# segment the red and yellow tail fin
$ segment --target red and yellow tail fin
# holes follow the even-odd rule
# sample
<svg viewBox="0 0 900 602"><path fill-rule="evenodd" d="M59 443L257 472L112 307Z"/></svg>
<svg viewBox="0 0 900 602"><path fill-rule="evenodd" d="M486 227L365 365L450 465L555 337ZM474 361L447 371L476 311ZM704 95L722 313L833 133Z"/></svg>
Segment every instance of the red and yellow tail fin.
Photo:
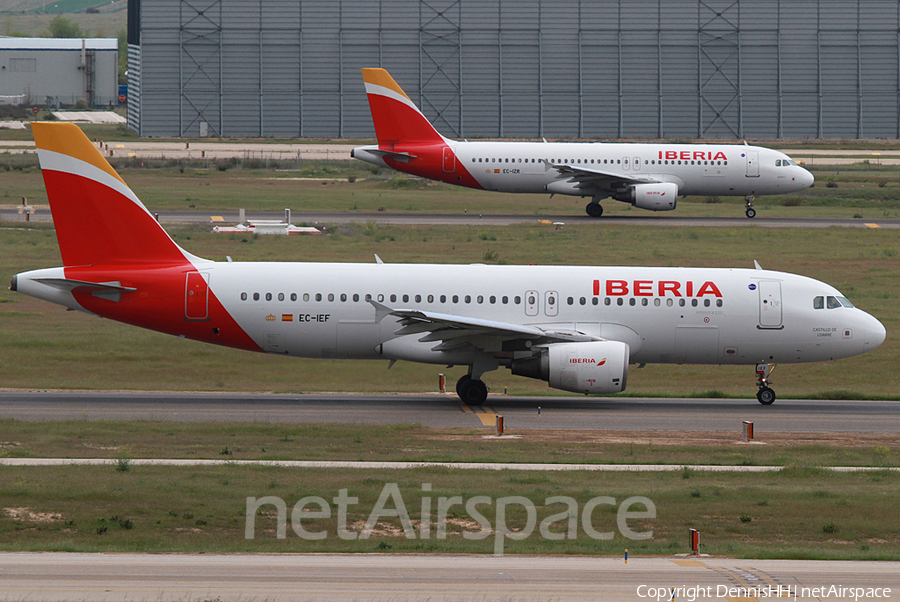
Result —
<svg viewBox="0 0 900 602"><path fill-rule="evenodd" d="M142 263L184 263L188 261L186 254L168 235L93 144L75 124L35 122L32 127L64 266L110 265Z"/></svg>
<svg viewBox="0 0 900 602"><path fill-rule="evenodd" d="M393 150L395 145L431 143L444 143L444 138L436 130L386 70L379 68L362 68L362 72L379 147Z"/></svg>

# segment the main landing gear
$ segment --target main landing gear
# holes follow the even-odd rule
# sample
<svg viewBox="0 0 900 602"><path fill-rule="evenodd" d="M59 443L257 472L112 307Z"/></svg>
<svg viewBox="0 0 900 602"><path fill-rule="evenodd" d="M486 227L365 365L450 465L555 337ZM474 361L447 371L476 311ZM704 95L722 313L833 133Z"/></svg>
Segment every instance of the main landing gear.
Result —
<svg viewBox="0 0 900 602"><path fill-rule="evenodd" d="M459 379L456 385L456 391L462 402L468 405L482 405L486 402L488 393L487 387L483 381L479 379L474 379L471 375L466 374Z"/></svg>
<svg viewBox="0 0 900 602"><path fill-rule="evenodd" d="M764 405L772 405L776 399L776 395L774 391L769 385L771 384L769 378L770 374L774 371L776 365L771 366L766 363L759 363L756 367L758 392L757 395L758 402Z"/></svg>
<svg viewBox="0 0 900 602"><path fill-rule="evenodd" d="M602 216L603 212L603 207L596 201L591 201L586 207L586 211L587 215L593 218L598 218Z"/></svg>
<svg viewBox="0 0 900 602"><path fill-rule="evenodd" d="M754 218L756 215L756 211L753 207L752 203L755 198L754 194L745 196L746 208L745 213L747 218Z"/></svg>

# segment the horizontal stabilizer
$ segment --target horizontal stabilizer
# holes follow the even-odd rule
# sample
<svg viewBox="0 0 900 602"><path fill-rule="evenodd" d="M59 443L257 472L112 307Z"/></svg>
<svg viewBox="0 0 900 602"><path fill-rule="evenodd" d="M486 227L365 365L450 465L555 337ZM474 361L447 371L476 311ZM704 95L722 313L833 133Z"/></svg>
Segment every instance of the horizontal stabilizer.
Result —
<svg viewBox="0 0 900 602"><path fill-rule="evenodd" d="M120 282L114 282L96 283L70 279L60 278L38 278L34 281L62 290L77 292L91 293L93 296L110 300L118 303L123 292L133 292L137 290L136 288L122 286Z"/></svg>

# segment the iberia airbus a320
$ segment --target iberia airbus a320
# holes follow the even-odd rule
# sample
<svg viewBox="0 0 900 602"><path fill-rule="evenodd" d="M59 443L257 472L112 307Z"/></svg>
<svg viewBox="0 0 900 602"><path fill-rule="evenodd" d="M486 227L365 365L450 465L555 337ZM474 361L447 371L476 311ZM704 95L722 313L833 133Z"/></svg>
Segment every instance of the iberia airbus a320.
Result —
<svg viewBox="0 0 900 602"><path fill-rule="evenodd" d="M804 190L814 183L812 174L779 151L748 145L602 143L461 141L447 139L436 130L385 69L362 69L378 144L354 148L351 157L418 176L466 187L502 192L561 194L592 198L585 211L592 217L600 217L604 211L599 202L608 197L651 211L675 210L678 195L745 196L747 218L756 217L752 202L755 196L783 194Z"/></svg>
<svg viewBox="0 0 900 602"><path fill-rule="evenodd" d="M483 404L488 394L483 375L504 366L514 374L547 381L552 388L586 394L612 394L625 390L629 363L738 364L756 368L759 401L767 405L776 399L767 379L770 364L830 361L865 353L881 345L886 331L877 319L854 306L835 288L808 277L759 269L316 263L213 262L193 255L175 243L77 126L64 123L33 123L33 129L64 266L21 273L13 277L10 289L77 310L173 335L251 351L311 358L385 359L470 367L457 384L458 395L467 403Z"/></svg>

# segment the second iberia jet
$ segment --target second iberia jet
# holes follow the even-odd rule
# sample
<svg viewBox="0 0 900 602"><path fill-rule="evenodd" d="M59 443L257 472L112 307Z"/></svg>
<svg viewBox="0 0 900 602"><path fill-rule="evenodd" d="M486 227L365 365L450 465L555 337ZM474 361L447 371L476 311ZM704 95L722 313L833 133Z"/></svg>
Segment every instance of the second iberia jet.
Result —
<svg viewBox="0 0 900 602"><path fill-rule="evenodd" d="M814 183L812 174L779 151L751 145L676 144L460 141L447 139L436 130L386 70L365 67L362 71L378 144L354 148L350 155L354 158L414 175L466 187L502 192L563 194L592 198L585 211L592 217L600 217L604 211L599 201L609 197L651 211L675 210L678 195L743 196L746 202L745 216L752 218L757 214L751 203L756 196L783 194L804 190Z"/></svg>
<svg viewBox="0 0 900 602"><path fill-rule="evenodd" d="M553 388L586 394L611 394L625 390L629 363L756 365L759 402L769 405L776 399L768 378L770 364L830 361L862 354L881 345L886 332L879 320L857 308L830 285L804 276L759 269L575 266L216 262L194 256L177 245L77 126L65 123L32 123L32 127L64 266L19 273L12 278L11 290L102 317L182 337L252 351L300 357L347 359L383 359L470 367L457 384L458 395L467 403L483 404L488 394L482 375L504 366L517 375L544 380Z"/></svg>

